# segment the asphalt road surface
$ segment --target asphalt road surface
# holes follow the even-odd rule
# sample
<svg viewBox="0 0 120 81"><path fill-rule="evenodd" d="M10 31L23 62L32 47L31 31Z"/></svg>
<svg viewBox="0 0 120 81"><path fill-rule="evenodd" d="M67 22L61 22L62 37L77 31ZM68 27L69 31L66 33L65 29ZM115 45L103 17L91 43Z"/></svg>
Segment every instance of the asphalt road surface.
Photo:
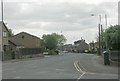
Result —
<svg viewBox="0 0 120 81"><path fill-rule="evenodd" d="M117 74L118 70L116 66L105 66L102 64L102 60L103 60L100 56L92 55L93 54L71 53L64 53L66 54L62 54L53 56L47 56L43 58L37 58L33 60L30 60L15 62L14 63L10 62L6 63L8 62L3 63L2 70L2 78L5 79L118 79L118 75Z"/></svg>

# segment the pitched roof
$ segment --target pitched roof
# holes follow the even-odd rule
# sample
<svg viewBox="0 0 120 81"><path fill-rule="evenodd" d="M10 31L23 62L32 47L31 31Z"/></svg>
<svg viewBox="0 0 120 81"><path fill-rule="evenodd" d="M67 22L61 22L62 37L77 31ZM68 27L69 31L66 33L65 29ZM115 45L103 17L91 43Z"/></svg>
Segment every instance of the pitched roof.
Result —
<svg viewBox="0 0 120 81"><path fill-rule="evenodd" d="M7 31L9 32L8 28L7 27L3 21L3 24ZM0 21L0 24L2 24L2 21Z"/></svg>
<svg viewBox="0 0 120 81"><path fill-rule="evenodd" d="M88 44L85 42L86 41L82 39L82 40L75 41L74 44L79 44L84 43Z"/></svg>
<svg viewBox="0 0 120 81"><path fill-rule="evenodd" d="M13 36L13 37L23 33L29 35L38 39L41 39L38 37L25 32L21 32L17 34Z"/></svg>
<svg viewBox="0 0 120 81"><path fill-rule="evenodd" d="M8 41L15 45L16 46L23 46L18 40L14 39L11 37L11 39L10 37Z"/></svg>

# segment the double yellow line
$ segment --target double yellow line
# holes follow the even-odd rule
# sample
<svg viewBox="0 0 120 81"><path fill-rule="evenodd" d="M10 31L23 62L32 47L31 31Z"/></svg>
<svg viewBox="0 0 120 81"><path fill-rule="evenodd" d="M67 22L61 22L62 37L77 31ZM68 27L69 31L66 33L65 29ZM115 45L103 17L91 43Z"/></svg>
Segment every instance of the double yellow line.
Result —
<svg viewBox="0 0 120 81"><path fill-rule="evenodd" d="M75 61L74 64L75 67L78 72L86 73L79 67L78 63L79 65L79 62L77 61Z"/></svg>
<svg viewBox="0 0 120 81"><path fill-rule="evenodd" d="M86 72L82 70L79 66L79 62L77 61L75 61L74 64L75 67L78 72L82 73L78 79L81 79L83 75L84 76L86 73Z"/></svg>

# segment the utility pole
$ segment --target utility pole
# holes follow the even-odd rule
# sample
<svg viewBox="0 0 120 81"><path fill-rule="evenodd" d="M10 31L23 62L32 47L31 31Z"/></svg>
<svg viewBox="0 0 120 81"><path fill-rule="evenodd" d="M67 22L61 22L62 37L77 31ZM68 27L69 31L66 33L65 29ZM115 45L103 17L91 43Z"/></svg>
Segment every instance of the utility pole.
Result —
<svg viewBox="0 0 120 81"><path fill-rule="evenodd" d="M101 52L103 52L103 47L104 49L103 43L104 45L103 40L103 25L101 25Z"/></svg>
<svg viewBox="0 0 120 81"><path fill-rule="evenodd" d="M101 55L101 36L100 38L101 34L101 25L100 23L98 27L99 33L98 31L99 35L99 43L98 54Z"/></svg>
<svg viewBox="0 0 120 81"><path fill-rule="evenodd" d="M105 26L107 30L107 22L108 24L107 19L107 15L105 13ZM108 41L106 37L106 42L105 41L106 45L106 49L108 52L108 42L107 41Z"/></svg>
<svg viewBox="0 0 120 81"><path fill-rule="evenodd" d="M3 60L3 0L1 0L1 16L2 20L1 25L1 50L2 62Z"/></svg>
<svg viewBox="0 0 120 81"><path fill-rule="evenodd" d="M100 53L97 54L101 55L101 15L99 15L99 22L100 20L98 28L99 32L99 48L98 52Z"/></svg>
<svg viewBox="0 0 120 81"><path fill-rule="evenodd" d="M101 24L102 26L101 21L101 15L99 15L99 19L98 30L98 36L99 34L98 39L99 39L98 44L98 55L101 55ZM96 16L93 14L91 14L91 16Z"/></svg>
<svg viewBox="0 0 120 81"><path fill-rule="evenodd" d="M3 21L3 0L1 0L1 11L2 23Z"/></svg>

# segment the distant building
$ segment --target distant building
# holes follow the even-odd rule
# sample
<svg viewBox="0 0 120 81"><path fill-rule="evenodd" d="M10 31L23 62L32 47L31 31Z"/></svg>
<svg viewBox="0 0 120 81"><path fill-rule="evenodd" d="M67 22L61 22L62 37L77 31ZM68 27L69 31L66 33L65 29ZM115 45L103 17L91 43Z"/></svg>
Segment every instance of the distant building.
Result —
<svg viewBox="0 0 120 81"><path fill-rule="evenodd" d="M89 52L93 53L97 52L97 47L95 42L93 41L89 43Z"/></svg>
<svg viewBox="0 0 120 81"><path fill-rule="evenodd" d="M80 39L82 40L75 41L74 44L73 49L74 51L79 53L88 52L89 48L89 45L84 41L86 40Z"/></svg>
<svg viewBox="0 0 120 81"><path fill-rule="evenodd" d="M72 44L67 44L63 46L62 47L62 51L65 51L72 52L73 48Z"/></svg>

